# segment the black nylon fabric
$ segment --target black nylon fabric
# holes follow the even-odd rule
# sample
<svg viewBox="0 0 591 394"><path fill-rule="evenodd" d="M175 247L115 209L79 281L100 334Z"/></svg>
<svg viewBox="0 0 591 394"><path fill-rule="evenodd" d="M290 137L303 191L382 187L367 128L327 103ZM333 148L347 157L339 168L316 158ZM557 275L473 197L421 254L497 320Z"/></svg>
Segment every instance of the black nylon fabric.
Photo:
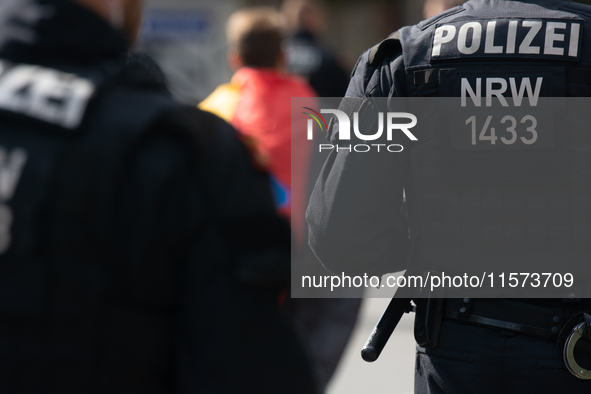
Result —
<svg viewBox="0 0 591 394"><path fill-rule="evenodd" d="M441 261L458 264L467 271L486 263L497 272L517 272L521 261L528 258L534 267L538 258L554 264L555 270L567 270L568 264L588 264L589 224L589 153L588 134L558 127L550 147L522 151L468 150L452 149L451 138L435 129L416 136L419 142L404 141L405 150L395 158L378 163L344 152L331 152L314 190L307 213L310 230L310 244L321 261L335 272L374 272L378 274L400 271L402 266L414 274L439 265ZM401 48L390 44L388 51L369 50L361 56L346 96L358 100L386 97L459 97L458 76L466 76L474 87L475 77L545 77L541 97L585 97L589 96L588 74L591 67L591 7L563 0L471 0L420 24L400 30ZM554 342L496 327L477 327L463 318L458 322L443 318L437 347L428 349L417 346L415 393L496 393L589 391L589 381L578 380L566 369L561 352ZM508 56L507 41L492 40L492 45L504 45L497 57L482 51L486 44L483 36L481 52L474 51L474 56L458 57L458 45L447 52L442 48L439 58L432 62L435 29L448 23L458 27L473 20L486 21L495 19L529 21L581 24L581 38L576 55L568 59L553 56L550 52L538 57L524 51L517 57ZM530 303L552 310L549 327L566 316L564 311L588 310L589 299L514 299L524 310L535 309ZM396 247L403 245L396 236L407 229L406 224L393 220L394 214L403 204L403 195L408 209L409 260ZM580 106L564 110L576 122L577 115L590 109ZM358 204L359 196L351 191L360 184L369 204ZM490 169L494 164L502 166L501 176ZM371 259L373 250L385 250L381 256ZM358 239L384 240L363 245ZM365 216L373 218L370 223L357 219ZM459 299L458 304L470 304L470 299ZM564 56L568 56L572 49L564 47ZM536 43L543 52L546 43ZM352 228L338 233L337 228ZM374 182L361 182L370 177Z"/></svg>
<svg viewBox="0 0 591 394"><path fill-rule="evenodd" d="M120 186L120 175L136 148L149 134L149 126L163 111L175 105L169 97L158 95L130 95L108 89L97 96L88 111L92 118L95 106L112 106L106 111L115 115L103 124L92 122L94 127L84 127L72 132L60 132L37 121L22 119L3 123L2 141L5 148L21 147L26 149L30 158L12 206L16 219L13 230L14 244L2 258L2 290L6 293L0 311L8 331L2 337L7 344L6 353L12 355L13 363L1 373L0 382L12 392L40 386L75 388L86 391L90 382L95 381L94 391L101 392L114 382L120 383L108 389L117 392L123 383L127 390L136 390L139 381L149 393L170 387L173 380L171 344L162 343L163 338L172 338L172 316L178 297L174 297L178 283L174 277L181 267L171 267L158 274L169 278L168 290L146 303L148 311L138 314L135 310L137 299L130 284L137 282L120 255L121 241L117 236L116 199ZM119 355L127 354L128 360L113 359L108 350L117 347ZM149 353L134 357L133 346ZM112 122L125 117L128 124L118 125ZM25 352L26 346L35 349L29 355ZM130 111L124 115L115 113L122 110ZM149 337L136 335L144 331ZM120 351L123 345L128 352Z"/></svg>
<svg viewBox="0 0 591 394"><path fill-rule="evenodd" d="M589 240L591 200L582 197L591 193L591 183L585 175L591 170L588 142L559 129L564 135L556 135L553 148L534 151L458 151L451 147L450 136L442 132L418 137L420 142L410 152L415 199L410 199L411 224L420 244L420 265L425 269L441 270L440 261L455 261L458 272L483 272L492 267L519 267L525 260L535 267L536 261L551 265L558 261L566 267L572 264L582 264L591 251ZM516 2L484 2L472 1L416 26L402 29L400 33L405 65L406 88L410 96L459 97L460 78L467 78L474 87L477 78L514 78L518 80L543 78L540 97L557 97L587 95L588 80L575 77L591 73L589 54L583 47L580 61L573 63L572 59L514 59L508 54L492 58L473 58L469 56L436 61L430 58L435 27L475 19L483 21L504 18L573 21L584 24L585 35L591 26L587 14L578 12L583 8L568 2L560 2L546 7L542 4L520 4ZM506 36L499 34L494 43L503 43Z"/></svg>
<svg viewBox="0 0 591 394"><path fill-rule="evenodd" d="M589 194L589 133L554 126L553 135L533 148L511 147L504 149L468 149L456 143L450 134L434 129L417 131L417 143L401 138L404 151L390 160L385 158L376 166L354 154L331 152L312 196L308 211L312 247L324 265L338 272L340 267L358 272L375 269L398 271L403 267L424 270L430 268L437 270L439 261L459 262L458 271L471 267L482 273L482 266L499 267L512 266L527 258L534 264L539 257L549 264L563 260L565 269L571 264L582 264L589 250L589 201L582 196ZM391 38L362 54L342 107L360 98L433 97L457 97L461 95L462 77L474 90L479 78L482 85L481 98L485 102L486 78L502 78L507 84L507 95L511 94L509 83L512 77L520 88L528 77L533 91L541 78L539 97L585 97L589 91L588 76L591 65L591 45L588 39L591 14L588 7L568 1L536 1L472 0L417 25L399 30L400 41ZM405 242L380 243L371 247L360 245L359 239L393 239L407 230L389 219L401 203L403 192L406 196L410 234L410 258L407 262L396 246ZM457 32L467 23L480 23L482 36L479 51L458 58ZM347 190L351 181L364 172L377 181L364 183L364 194L374 197L372 206L361 206L354 193ZM556 32L564 33L561 55L553 55L542 38L552 22L565 28ZM539 53L534 54L522 47L529 30L519 31L527 21L538 23L540 37L531 40ZM439 54L433 54L436 30L447 25L456 27L456 36L443 41ZM563 110L569 122L580 122L577 115L588 110L580 106ZM488 44L486 39L489 23L502 21L506 29L497 29ZM511 49L507 43L509 26L515 26L515 48ZM439 125L448 121L464 122L449 113L440 113ZM347 226L350 221L355 223L355 231L337 236L338 230ZM496 58L481 52L492 45L500 48ZM378 250L388 250L370 264L364 262ZM351 247L343 247L338 241L345 235ZM373 223L361 223L358 218L370 218ZM383 219L375 215L378 211L384 213Z"/></svg>

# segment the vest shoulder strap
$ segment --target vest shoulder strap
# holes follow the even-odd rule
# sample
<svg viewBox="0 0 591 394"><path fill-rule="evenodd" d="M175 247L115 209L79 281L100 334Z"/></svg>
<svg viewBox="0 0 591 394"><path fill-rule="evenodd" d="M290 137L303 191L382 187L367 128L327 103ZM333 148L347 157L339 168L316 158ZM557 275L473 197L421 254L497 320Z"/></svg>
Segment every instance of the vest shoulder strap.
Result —
<svg viewBox="0 0 591 394"><path fill-rule="evenodd" d="M400 32L396 31L389 36L378 44L371 48L369 55L369 63L373 66L377 64L382 61L384 56L388 51L397 49L402 50L402 46L400 40Z"/></svg>

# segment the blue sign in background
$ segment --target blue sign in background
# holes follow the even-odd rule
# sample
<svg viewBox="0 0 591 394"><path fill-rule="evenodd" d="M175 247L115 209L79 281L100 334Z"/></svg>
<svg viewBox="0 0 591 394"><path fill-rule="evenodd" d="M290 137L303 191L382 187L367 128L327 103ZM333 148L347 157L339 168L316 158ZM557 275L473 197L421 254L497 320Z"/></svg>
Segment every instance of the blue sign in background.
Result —
<svg viewBox="0 0 591 394"><path fill-rule="evenodd" d="M141 36L142 41L204 41L212 29L212 15L208 12L204 10L198 10L176 9L172 10L166 9L150 9L144 15Z"/></svg>

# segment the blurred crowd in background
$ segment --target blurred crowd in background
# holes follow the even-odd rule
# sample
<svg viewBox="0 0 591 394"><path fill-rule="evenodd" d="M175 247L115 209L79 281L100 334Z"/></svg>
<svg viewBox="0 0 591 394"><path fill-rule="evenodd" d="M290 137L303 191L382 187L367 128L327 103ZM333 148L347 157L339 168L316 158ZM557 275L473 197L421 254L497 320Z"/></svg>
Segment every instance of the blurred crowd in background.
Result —
<svg viewBox="0 0 591 394"><path fill-rule="evenodd" d="M315 97L344 97L348 86L350 73L361 53L404 25L432 16L463 2L459 0L395 1L366 1L362 2L309 0L259 1L197 1L179 0L163 2L154 0L147 3L138 49L151 55L163 69L171 91L180 101L214 113L233 125L254 153L256 162L271 173L279 211L291 219L293 238L292 259L292 281L301 275L328 275L308 246L304 214L309 195L326 157L313 150L303 139L292 138L291 97L310 98L302 106L311 112L322 106ZM319 392L324 392L338 365L357 320L362 295L361 291L349 292L333 299L285 297L281 302L284 317L297 334L309 357ZM291 160L292 155L298 158L296 166ZM325 137L318 133L317 137L319 143Z"/></svg>
<svg viewBox="0 0 591 394"><path fill-rule="evenodd" d="M217 86L228 81L232 75L232 71L226 60L227 44L225 34L226 21L233 12L244 7L259 6L271 6L285 14L287 36L301 33L302 25L297 14L300 2L290 2L286 4L281 0L147 0L144 15L144 22L140 37L139 48L153 56L166 73L172 90L176 97L187 104L197 104L207 97ZM430 16L461 3L459 0L428 0L426 6L424 0L367 0L361 1L345 0L304 1L308 8L305 25L321 44L333 54L340 67L348 74L363 51L374 45L402 26L415 23L424 18L425 12ZM295 65L292 71L299 71Z"/></svg>

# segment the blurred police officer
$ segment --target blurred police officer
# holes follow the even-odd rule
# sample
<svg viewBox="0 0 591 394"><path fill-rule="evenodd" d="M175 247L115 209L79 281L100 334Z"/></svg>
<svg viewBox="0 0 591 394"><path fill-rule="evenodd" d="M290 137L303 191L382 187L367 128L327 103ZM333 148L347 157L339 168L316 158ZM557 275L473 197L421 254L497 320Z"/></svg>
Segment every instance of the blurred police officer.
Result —
<svg viewBox="0 0 591 394"><path fill-rule="evenodd" d="M217 117L175 104L163 90L161 75L143 60L127 61L127 48L139 31L141 0L2 0L0 10L0 392L9 393L189 393L313 393L313 380L297 343L279 320L276 302L278 290L288 285L290 249L289 226L276 215L267 175L253 168L249 154L231 128Z"/></svg>
<svg viewBox="0 0 591 394"><path fill-rule="evenodd" d="M564 171L552 185L543 174L520 185L508 172L492 186L483 178L476 182L470 177L478 166L477 154L498 158L507 151L463 152L463 167L453 167L449 160L437 161L449 147L433 138L406 145L405 151L394 158L386 159L389 165L373 166L361 156L344 151L331 153L314 191L308 211L311 246L324 264L338 273L346 266L350 271L380 274L410 268L418 270L442 259L477 263L540 253L530 245L541 245L551 251L557 266L573 252L564 245L581 249L581 240L567 232L538 234L534 231L525 239L497 250L486 249L487 239L478 237L487 229L503 227L505 241L534 222L553 229L560 224L589 226L585 215L589 202L589 195L577 196L575 191L589 186L588 181L573 178L578 164L570 160L559 170ZM524 90L530 81L530 94L551 97L591 95L590 64L591 8L565 0L472 0L411 27L405 27L362 55L347 93L348 97L416 97L427 96L460 97L461 81L499 83L520 80ZM591 381L582 376L591 367L588 344L579 354L580 371L568 372L562 357L563 334L569 335L582 312L591 310L589 300L515 300L451 299L444 302L438 341L425 341L415 333L420 344L417 348L415 387L416 393L523 393L588 392L591 388ZM452 225L467 225L459 236L461 245L474 240L473 248L468 252L447 241L454 234L429 231L440 223L445 228L444 217ZM529 159L540 154L534 145L517 153L523 161L517 168L537 174ZM588 144L558 129L571 148L588 152ZM568 185L560 199L560 207L544 191L555 190L566 179ZM396 219L403 203L403 188L408 206L408 229L403 215ZM349 102L341 108L350 115L360 109ZM362 186L364 199L345 192ZM338 228L351 228L346 237L334 234ZM372 240L371 249L364 247L356 239ZM454 181L442 180L442 173L453 174ZM568 160L556 150L550 154ZM407 252L411 264L404 266ZM552 212L567 212L558 218ZM419 313L425 303L418 300ZM536 187L536 181L548 188ZM483 89L473 96L485 94Z"/></svg>
<svg viewBox="0 0 591 394"><path fill-rule="evenodd" d="M308 81L319 97L320 108L325 108L323 97L343 97L350 81L350 70L346 70L339 60L337 55L322 45L321 35L327 26L325 5L322 0L284 0L282 10L289 35L285 43L287 66L289 71L300 75ZM315 361L318 381L323 389L327 386L336 369L342 354L353 330L361 304L361 298L338 298L295 298L287 299L284 310L292 321L297 330L309 345L308 349ZM301 278L302 274L322 276L328 274L306 243L299 248L299 257L292 278ZM312 150L309 165L308 181L305 187L306 196L309 196L326 158L326 152ZM315 138L323 140L323 136L317 134Z"/></svg>
<svg viewBox="0 0 591 394"><path fill-rule="evenodd" d="M326 26L322 1L318 0L286 0L282 7L289 35L286 41L287 65L289 71L303 76L314 89L319 97L344 97L349 81L349 75L335 54L323 47L320 41L320 35Z"/></svg>

